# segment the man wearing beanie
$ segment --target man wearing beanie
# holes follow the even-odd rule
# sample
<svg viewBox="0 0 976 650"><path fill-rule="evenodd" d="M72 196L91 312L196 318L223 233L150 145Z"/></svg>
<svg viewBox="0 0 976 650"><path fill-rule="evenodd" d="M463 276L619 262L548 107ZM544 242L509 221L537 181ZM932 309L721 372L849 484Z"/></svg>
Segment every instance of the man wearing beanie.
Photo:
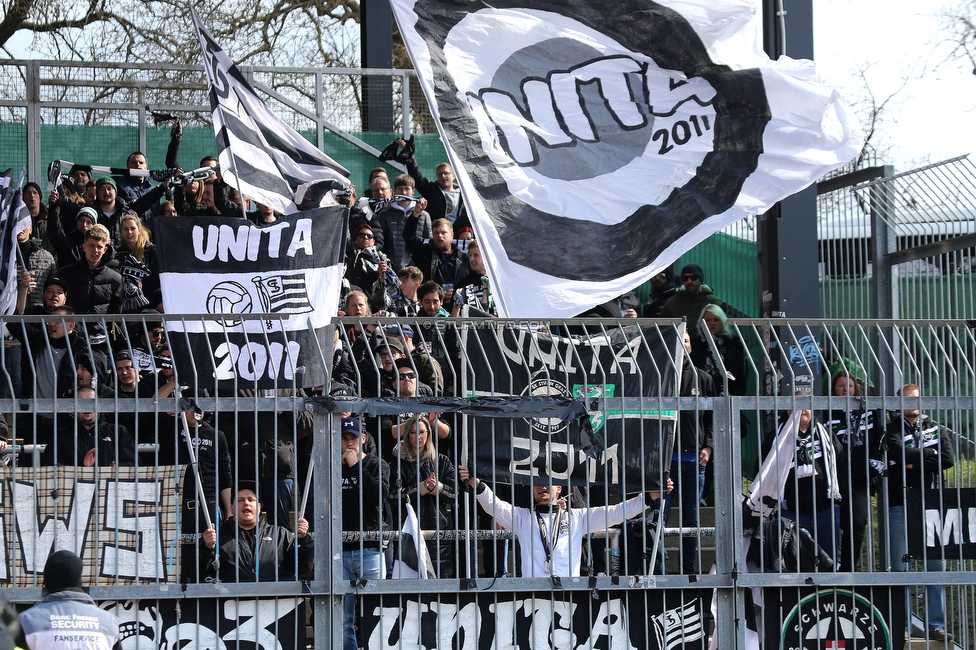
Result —
<svg viewBox="0 0 976 650"><path fill-rule="evenodd" d="M701 266L696 263L688 263L682 269L679 279L682 286L677 291L674 296L667 300L661 310L660 317L665 318L679 318L683 316L687 318L688 330L694 340L697 335L698 321L705 306L712 304L721 306L722 302L714 293L711 288L704 284L704 274Z"/></svg>
<svg viewBox="0 0 976 650"><path fill-rule="evenodd" d="M82 560L72 552L60 549L49 556L44 568L44 597L41 602L21 614L21 625L29 650L44 650L69 647L82 647L92 650L109 650L120 647L119 620L112 614L99 608L82 587Z"/></svg>
<svg viewBox="0 0 976 650"><path fill-rule="evenodd" d="M97 223L107 227L113 241L117 241L120 235L119 225L123 216L127 214L137 214L132 210L130 210L122 198L118 196L116 181L110 177L101 177L96 180L96 203L92 206L98 214Z"/></svg>

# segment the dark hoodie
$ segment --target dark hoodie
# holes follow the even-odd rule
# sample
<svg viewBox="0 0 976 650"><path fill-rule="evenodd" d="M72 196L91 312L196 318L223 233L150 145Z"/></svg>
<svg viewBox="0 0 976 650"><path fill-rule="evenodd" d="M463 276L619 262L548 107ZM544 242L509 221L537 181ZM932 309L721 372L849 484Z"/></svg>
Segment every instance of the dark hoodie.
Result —
<svg viewBox="0 0 976 650"><path fill-rule="evenodd" d="M660 293L652 293L649 300L645 305L643 309L643 316L646 318L655 318L659 316L664 305L678 290L678 286L675 282L673 267L668 267L663 272L667 279L667 283Z"/></svg>
<svg viewBox="0 0 976 650"><path fill-rule="evenodd" d="M115 394L112 389L113 381L112 369L105 354L97 349L89 350L84 343L80 342L75 347L73 358L73 363L62 363L59 368L57 381L58 397L73 397L77 384L77 366L84 366L92 376L92 387L99 397L111 397Z"/></svg>

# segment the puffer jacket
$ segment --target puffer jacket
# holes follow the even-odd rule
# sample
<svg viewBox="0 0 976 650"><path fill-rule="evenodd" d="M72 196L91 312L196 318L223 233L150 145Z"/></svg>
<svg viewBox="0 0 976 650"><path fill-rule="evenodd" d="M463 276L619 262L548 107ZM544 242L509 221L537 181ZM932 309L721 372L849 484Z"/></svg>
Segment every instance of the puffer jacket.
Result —
<svg viewBox="0 0 976 650"><path fill-rule="evenodd" d="M121 275L111 266L114 259L114 250L109 246L106 250L98 266L92 270L85 259L61 268L57 275L68 284L66 303L73 308L77 314L110 313L118 313L120 300L116 293L122 280Z"/></svg>

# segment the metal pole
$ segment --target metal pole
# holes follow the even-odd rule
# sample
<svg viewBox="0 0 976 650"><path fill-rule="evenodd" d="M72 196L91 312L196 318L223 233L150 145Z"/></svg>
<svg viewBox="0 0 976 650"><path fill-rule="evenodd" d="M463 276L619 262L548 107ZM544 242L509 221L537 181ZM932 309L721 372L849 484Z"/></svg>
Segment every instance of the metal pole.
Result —
<svg viewBox="0 0 976 650"><path fill-rule="evenodd" d="M300 506L299 513L301 518L305 519L308 497L309 493L311 489L314 466L314 457L310 461L306 478L303 490L302 500Z"/></svg>

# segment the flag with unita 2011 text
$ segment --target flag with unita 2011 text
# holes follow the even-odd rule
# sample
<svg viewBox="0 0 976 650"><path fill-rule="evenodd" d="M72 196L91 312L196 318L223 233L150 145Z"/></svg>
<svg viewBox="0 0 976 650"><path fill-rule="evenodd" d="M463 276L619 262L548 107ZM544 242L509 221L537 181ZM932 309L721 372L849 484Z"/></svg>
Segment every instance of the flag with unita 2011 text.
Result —
<svg viewBox="0 0 976 650"><path fill-rule="evenodd" d="M570 317L607 301L648 280L709 235L746 216L758 214L855 157L864 142L857 120L836 92L822 85L811 62L783 58L771 62L761 50L758 4L706 0L510 0L459 2L444 0L391 0L395 17L460 184L487 266L499 314L510 317Z"/></svg>
<svg viewBox="0 0 976 650"><path fill-rule="evenodd" d="M347 217L346 207L332 206L286 215L271 224L258 225L243 219L224 217L167 218L157 220L156 231L158 239L162 296L168 313L186 315L179 319L167 319L166 326L181 383L210 391L245 388L284 388L318 386L327 381L331 367L331 344L325 329L337 312Z"/></svg>

